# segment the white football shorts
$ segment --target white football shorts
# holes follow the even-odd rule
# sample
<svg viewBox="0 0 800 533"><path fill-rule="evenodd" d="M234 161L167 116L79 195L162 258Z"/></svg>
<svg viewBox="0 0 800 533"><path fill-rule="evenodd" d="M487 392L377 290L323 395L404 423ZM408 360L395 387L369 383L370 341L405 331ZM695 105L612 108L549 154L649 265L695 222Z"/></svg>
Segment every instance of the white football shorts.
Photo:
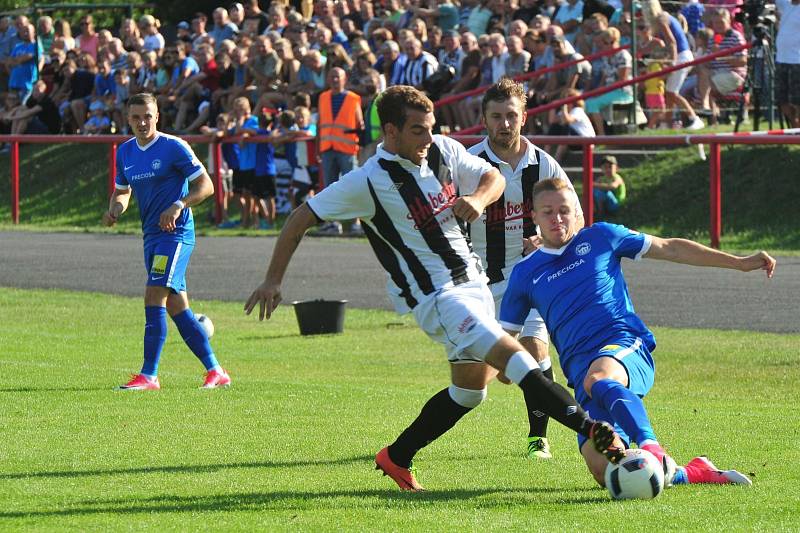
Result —
<svg viewBox="0 0 800 533"><path fill-rule="evenodd" d="M468 363L483 362L490 349L506 334L495 318L494 311L494 302L491 292L482 280L468 282L451 288L439 290L434 296L419 303L412 312L419 326L429 337L445 347L448 359L452 363Z"/></svg>

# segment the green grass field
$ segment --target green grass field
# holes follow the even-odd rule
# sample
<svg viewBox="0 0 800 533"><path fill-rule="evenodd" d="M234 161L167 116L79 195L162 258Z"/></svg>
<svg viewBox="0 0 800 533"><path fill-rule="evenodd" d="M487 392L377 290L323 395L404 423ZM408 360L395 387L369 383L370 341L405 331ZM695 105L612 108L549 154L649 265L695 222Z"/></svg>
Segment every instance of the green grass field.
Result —
<svg viewBox="0 0 800 533"><path fill-rule="evenodd" d="M800 398L800 371L797 364L798 335L658 329L658 379L647 403L660 438L680 462L705 452L718 464L755 474L753 487L677 487L653 501L614 502L590 480L569 431L552 423L550 433L555 460L535 463L522 459L526 421L520 392L515 388L492 383L488 401L418 456L416 465L427 494L404 494L373 469L373 455L409 423L427 398L449 383L443 352L407 319L382 311L348 310L344 335L300 338L291 308L283 307L269 324L245 317L238 303L194 302L195 310L210 315L216 324L215 349L235 380L229 390L201 391L202 369L171 327L161 367L162 392L122 393L110 390L140 364L143 315L141 300L97 294L0 289L0 397L4 403L0 415L0 530L199 530L328 531L341 530L420 531L491 530L606 531L721 530L800 531L800 450L796 406Z"/></svg>

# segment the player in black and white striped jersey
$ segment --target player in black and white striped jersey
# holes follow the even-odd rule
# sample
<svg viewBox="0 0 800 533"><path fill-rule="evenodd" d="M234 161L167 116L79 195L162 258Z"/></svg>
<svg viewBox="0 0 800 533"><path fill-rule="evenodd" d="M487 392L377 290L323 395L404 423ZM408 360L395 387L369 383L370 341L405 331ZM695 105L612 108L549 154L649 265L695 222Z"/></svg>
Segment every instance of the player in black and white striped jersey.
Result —
<svg viewBox="0 0 800 533"><path fill-rule="evenodd" d="M411 311L422 331L445 347L451 367L452 384L432 397L409 427L391 444L376 454L376 465L404 490L423 491L410 468L415 453L447 431L486 398L486 383L500 370L552 417L592 440L600 452L616 462L622 451L611 447L615 434L609 425L591 420L564 388L544 377L535 359L495 321L493 299L482 268L467 239L465 223L474 222L503 191L505 179L488 162L469 154L460 143L431 133L435 122L432 102L418 90L408 86L394 86L385 91L377 107L385 140L371 159L296 209L288 218L274 248L265 280L251 295L244 307L248 315L258 305L260 319L269 318L281 299L281 283L290 260L306 230L322 221L361 218L364 230L377 257L388 274L388 290L399 312Z"/></svg>
<svg viewBox="0 0 800 533"><path fill-rule="evenodd" d="M537 232L531 216L533 197L533 187L540 179L559 178L569 182L567 175L557 162L548 154L521 135L526 119L526 96L522 85L505 77L492 86L484 95L482 102L482 121L487 131L487 138L469 149L470 153L482 158L500 171L506 181L505 191L468 229L474 249L480 257L487 274L489 286L494 298L497 316L511 270L537 244ZM544 322L538 312L532 309L520 334L520 342L537 361L545 376L552 380L553 371L549 353L549 338ZM527 442L527 454L529 458L552 458L546 434L549 418L526 397L526 404L530 426ZM582 222L582 211L576 195L576 211Z"/></svg>

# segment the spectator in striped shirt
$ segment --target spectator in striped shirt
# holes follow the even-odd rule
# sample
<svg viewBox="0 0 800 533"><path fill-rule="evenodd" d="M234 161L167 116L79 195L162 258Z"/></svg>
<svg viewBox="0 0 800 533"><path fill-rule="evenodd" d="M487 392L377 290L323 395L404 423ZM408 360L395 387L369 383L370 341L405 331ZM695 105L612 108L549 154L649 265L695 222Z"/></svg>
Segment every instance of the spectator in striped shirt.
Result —
<svg viewBox="0 0 800 533"><path fill-rule="evenodd" d="M427 79L435 73L438 67L438 62L434 56L427 52L423 51L421 41L415 37L411 37L403 43L403 49L407 57L406 63L397 83L399 85L408 85L416 88L421 89L426 79Z"/></svg>
<svg viewBox="0 0 800 533"><path fill-rule="evenodd" d="M714 93L724 96L735 92L743 85L747 68L747 50L741 50L730 55L720 57L712 61L709 66L699 69L698 76L699 90L703 108L710 109ZM742 34L731 27L730 12L724 8L717 8L712 15L711 24L716 35L710 51L714 53L742 45L746 42Z"/></svg>

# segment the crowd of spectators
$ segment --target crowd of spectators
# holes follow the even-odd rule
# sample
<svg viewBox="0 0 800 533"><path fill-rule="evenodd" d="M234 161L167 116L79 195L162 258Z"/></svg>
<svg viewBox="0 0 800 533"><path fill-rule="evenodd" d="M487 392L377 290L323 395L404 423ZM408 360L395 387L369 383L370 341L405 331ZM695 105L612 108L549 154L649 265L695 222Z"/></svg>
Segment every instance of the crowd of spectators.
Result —
<svg viewBox="0 0 800 533"><path fill-rule="evenodd" d="M123 19L117 28L96 28L91 13L72 21L42 16L34 21L24 16L0 18L0 89L4 95L0 112L0 131L8 133L128 133L124 106L129 95L145 91L158 95L160 130L180 134L236 129L237 103L245 98L255 118L277 125L280 111L289 110L296 119L316 122L319 95L330 87L331 72L342 78L344 90L358 94L363 118L359 125L361 146L374 145L376 125L368 123L375 99L388 85L407 84L425 90L434 100L454 95L510 77L569 62L571 66L525 81L531 107L632 78L634 58L624 46L631 41L631 0L272 0L250 0L216 8L212 13L187 13L187 19L165 26L151 15ZM741 26L730 17L738 8L736 0L689 0L684 3L643 0L638 9L639 71L652 71L745 42ZM648 126L699 129L705 126L694 109L712 110L720 99L736 96L742 85L748 55L742 52L702 66L652 80L638 92L650 118ZM631 85L533 117L528 132L591 136L604 133L611 106L632 104ZM438 107L438 125L454 132L480 123L480 94ZM596 59L589 57L605 50L612 53Z"/></svg>

